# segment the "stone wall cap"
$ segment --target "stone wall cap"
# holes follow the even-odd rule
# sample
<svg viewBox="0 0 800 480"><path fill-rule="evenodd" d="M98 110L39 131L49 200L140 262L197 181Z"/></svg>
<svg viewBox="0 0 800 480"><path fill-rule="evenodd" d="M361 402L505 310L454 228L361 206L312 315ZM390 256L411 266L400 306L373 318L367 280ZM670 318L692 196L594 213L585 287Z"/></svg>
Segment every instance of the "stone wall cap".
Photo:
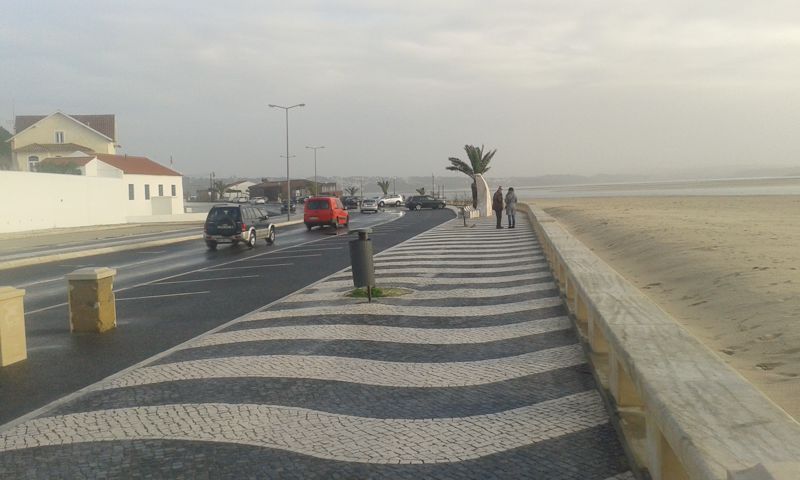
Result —
<svg viewBox="0 0 800 480"><path fill-rule="evenodd" d="M8 300L11 299L22 296L26 293L24 289L18 289L13 287L7 286L0 286L0 301Z"/></svg>
<svg viewBox="0 0 800 480"><path fill-rule="evenodd" d="M89 267L76 270L70 273L65 276L67 280L98 280L116 275L116 270L108 267Z"/></svg>

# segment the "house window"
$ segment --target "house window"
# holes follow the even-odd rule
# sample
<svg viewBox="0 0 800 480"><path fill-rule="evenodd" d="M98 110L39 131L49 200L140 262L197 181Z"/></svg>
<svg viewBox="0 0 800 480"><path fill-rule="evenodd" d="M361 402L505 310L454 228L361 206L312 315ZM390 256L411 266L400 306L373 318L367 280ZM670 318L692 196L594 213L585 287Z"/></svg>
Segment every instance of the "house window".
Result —
<svg viewBox="0 0 800 480"><path fill-rule="evenodd" d="M176 195L176 185L171 185L171 196L175 197Z"/></svg>
<svg viewBox="0 0 800 480"><path fill-rule="evenodd" d="M163 185L159 184L158 187L158 196L163 196Z"/></svg>
<svg viewBox="0 0 800 480"><path fill-rule="evenodd" d="M128 184L128 188L129 200L133 200L135 199L135 195L134 184Z"/></svg>
<svg viewBox="0 0 800 480"><path fill-rule="evenodd" d="M29 156L28 159L28 170L32 172L34 172L38 171L39 157L37 156Z"/></svg>
<svg viewBox="0 0 800 480"><path fill-rule="evenodd" d="M150 186L145 184L144 189L145 200L149 200L150 198Z"/></svg>
<svg viewBox="0 0 800 480"><path fill-rule="evenodd" d="M64 142L64 132L62 131L55 131L55 143L59 144L63 144Z"/></svg>

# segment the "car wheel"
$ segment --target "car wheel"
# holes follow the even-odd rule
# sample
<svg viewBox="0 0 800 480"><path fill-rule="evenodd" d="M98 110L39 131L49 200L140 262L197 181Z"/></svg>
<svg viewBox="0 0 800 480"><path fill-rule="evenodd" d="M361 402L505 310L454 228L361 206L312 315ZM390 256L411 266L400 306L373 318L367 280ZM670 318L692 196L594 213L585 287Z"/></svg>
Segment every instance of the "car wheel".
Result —
<svg viewBox="0 0 800 480"><path fill-rule="evenodd" d="M275 240L275 236L276 237L274 228L270 228L266 242L269 246L270 245L274 244Z"/></svg>
<svg viewBox="0 0 800 480"><path fill-rule="evenodd" d="M239 241L237 240L233 240L231 244L232 247L238 246Z"/></svg>
<svg viewBox="0 0 800 480"><path fill-rule="evenodd" d="M216 250L217 248L217 242L213 241L206 241L206 244L209 250Z"/></svg>
<svg viewBox="0 0 800 480"><path fill-rule="evenodd" d="M396 207L400 207L401 206L401 202L399 201L397 201L395 205Z"/></svg>
<svg viewBox="0 0 800 480"><path fill-rule="evenodd" d="M414 206L414 209L417 210L421 210L421 204L418 204Z"/></svg>
<svg viewBox="0 0 800 480"><path fill-rule="evenodd" d="M252 249L253 248L255 247L257 239L256 237L256 233L255 231L251 231L249 238L247 242L248 247Z"/></svg>
<svg viewBox="0 0 800 480"><path fill-rule="evenodd" d="M380 202L379 202L378 206L381 207L385 206L384 205L384 202L382 201Z"/></svg>
<svg viewBox="0 0 800 480"><path fill-rule="evenodd" d="M307 223L306 224L307 231L310 231L312 229L312 225Z"/></svg>

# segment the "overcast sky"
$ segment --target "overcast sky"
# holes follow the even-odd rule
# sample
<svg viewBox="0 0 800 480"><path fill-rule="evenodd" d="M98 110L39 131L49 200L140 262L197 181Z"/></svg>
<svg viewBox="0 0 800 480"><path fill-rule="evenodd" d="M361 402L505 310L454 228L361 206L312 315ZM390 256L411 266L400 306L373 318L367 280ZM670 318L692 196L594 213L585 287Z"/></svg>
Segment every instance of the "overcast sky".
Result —
<svg viewBox="0 0 800 480"><path fill-rule="evenodd" d="M559 174L634 173L701 166L797 166L800 160L800 4L797 0L761 2L733 0L418 1L322 1L4 0L0 5L0 118L8 128L14 108L17 114L115 113L119 140L125 153L146 155L165 164L174 156L174 168L186 174L285 176L285 114L266 105L308 104L289 113L292 176L313 175L313 153L305 145L326 145L318 154L319 175L443 175L448 156L464 157L465 142L498 149L491 173L498 176Z"/></svg>

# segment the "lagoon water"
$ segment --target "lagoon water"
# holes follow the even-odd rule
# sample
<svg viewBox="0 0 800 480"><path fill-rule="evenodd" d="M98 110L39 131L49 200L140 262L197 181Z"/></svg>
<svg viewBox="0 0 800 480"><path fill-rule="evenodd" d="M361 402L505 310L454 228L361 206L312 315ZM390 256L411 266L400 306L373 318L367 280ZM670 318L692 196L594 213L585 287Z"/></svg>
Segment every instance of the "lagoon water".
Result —
<svg viewBox="0 0 800 480"><path fill-rule="evenodd" d="M627 183L592 185L540 186L531 187L510 185L515 187L518 197L527 199L540 198L599 197L634 196L737 196L760 195L800 195L800 177L777 177L775 178L747 178L657 182L639 183ZM461 195L467 195L468 192L457 192Z"/></svg>

